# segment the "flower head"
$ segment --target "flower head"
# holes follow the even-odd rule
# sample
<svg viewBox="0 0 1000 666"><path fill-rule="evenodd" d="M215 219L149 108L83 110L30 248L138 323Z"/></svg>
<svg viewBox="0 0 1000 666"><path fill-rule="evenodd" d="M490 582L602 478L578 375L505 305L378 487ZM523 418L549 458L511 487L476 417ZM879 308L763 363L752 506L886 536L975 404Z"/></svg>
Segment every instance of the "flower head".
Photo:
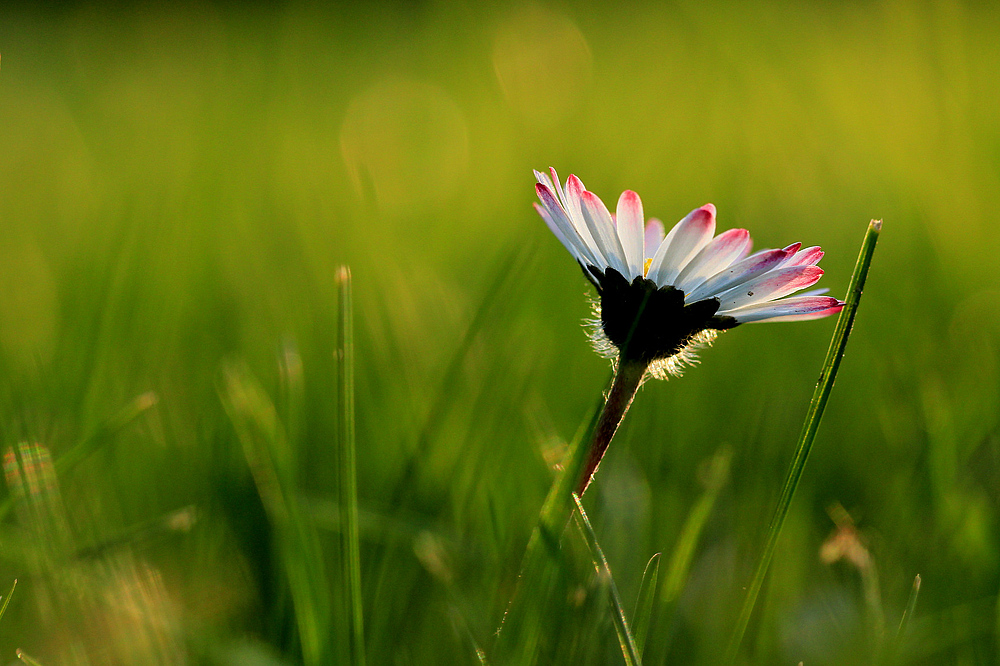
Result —
<svg viewBox="0 0 1000 666"><path fill-rule="evenodd" d="M663 224L656 219L645 220L639 195L629 189L621 194L615 215L573 174L562 184L553 168L550 175L536 171L537 210L553 233L582 266L585 275L596 287L600 300L595 305L594 339L599 351L621 360L647 364L652 375L664 377L691 361L691 351L715 338L716 332L750 322L808 320L827 316L841 311L843 301L814 292L794 297L787 297L818 282L824 271L816 265L824 254L819 247L802 248L800 243L750 254L751 240L747 229L731 229L716 236L716 208L710 203L689 213L665 235Z"/></svg>

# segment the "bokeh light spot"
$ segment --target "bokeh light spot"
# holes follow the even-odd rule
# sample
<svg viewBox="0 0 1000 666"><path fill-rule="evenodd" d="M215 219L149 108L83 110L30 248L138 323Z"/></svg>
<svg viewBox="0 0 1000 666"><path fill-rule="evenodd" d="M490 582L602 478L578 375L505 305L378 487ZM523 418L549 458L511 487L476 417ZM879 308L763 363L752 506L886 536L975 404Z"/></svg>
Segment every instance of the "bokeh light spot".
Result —
<svg viewBox="0 0 1000 666"><path fill-rule="evenodd" d="M393 79L378 84L351 100L340 133L341 150L353 185L361 198L373 201L383 212L422 209L439 202L455 191L468 164L468 136L464 115L455 102L440 88L426 83Z"/></svg>
<svg viewBox="0 0 1000 666"><path fill-rule="evenodd" d="M527 123L543 128L553 126L578 104L591 80L592 60L588 42L575 24L565 16L536 5L530 5L520 10L500 26L494 42L493 59L496 75L508 101Z"/></svg>

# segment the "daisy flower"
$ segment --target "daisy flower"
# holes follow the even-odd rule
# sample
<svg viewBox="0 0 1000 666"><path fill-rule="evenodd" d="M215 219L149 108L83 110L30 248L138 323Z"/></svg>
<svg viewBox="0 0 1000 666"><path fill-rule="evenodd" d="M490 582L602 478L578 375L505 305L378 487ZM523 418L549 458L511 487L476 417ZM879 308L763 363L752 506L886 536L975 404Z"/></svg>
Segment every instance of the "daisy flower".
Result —
<svg viewBox="0 0 1000 666"><path fill-rule="evenodd" d="M540 201L534 206L553 233L582 267L584 274L597 289L593 333L596 349L621 363L629 363L656 377L665 378L693 360L692 351L712 341L718 332L746 323L818 319L841 311L844 302L821 294L824 290L789 297L817 282L824 272L817 265L824 253L818 246L802 248L800 243L751 253L751 239L747 229L731 229L716 236L716 209L711 203L693 210L665 234L663 223L653 218L646 223L639 195L628 189L620 195L615 215L573 174L562 184L553 168L550 175L536 171L536 191Z"/></svg>

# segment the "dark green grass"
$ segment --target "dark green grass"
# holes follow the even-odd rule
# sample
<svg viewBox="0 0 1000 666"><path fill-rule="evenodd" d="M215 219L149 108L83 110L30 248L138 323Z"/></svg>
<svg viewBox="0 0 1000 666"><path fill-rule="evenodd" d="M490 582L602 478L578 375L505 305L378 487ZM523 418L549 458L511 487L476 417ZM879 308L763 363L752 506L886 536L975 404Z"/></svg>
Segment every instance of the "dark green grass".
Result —
<svg viewBox="0 0 1000 666"><path fill-rule="evenodd" d="M358 530L365 652L369 664L476 664L490 649L560 455L606 383L608 364L592 353L578 322L588 314L585 279L531 209L533 167L575 172L607 202L629 187L641 194L646 212L670 222L710 200L719 207L720 228L749 227L758 249L800 241L825 247L823 285L843 298L864 224L873 216L887 223L851 341L742 646L746 663L869 664L881 639L899 664L995 664L1000 552L1000 293L996 285L1000 192L999 16L986 4L649 3L621 12L593 3L527 7L446 3L332 7L12 7L0 17L0 436L13 469L58 481L17 500L14 481L1 492L0 590L19 582L0 624L0 660L13 660L19 647L41 664L96 663L350 663L338 477L338 266L352 266ZM747 325L726 333L683 378L643 386L583 502L627 613L634 614L647 562L662 552L642 653L643 664L718 664L736 624L835 322ZM624 664L604 584L579 533L569 530L536 631L544 664ZM826 565L818 554L835 529L826 507L845 506L876 566L888 637L873 636L861 575L844 560ZM260 462L269 461L277 484L262 492ZM919 602L907 603L919 572Z"/></svg>

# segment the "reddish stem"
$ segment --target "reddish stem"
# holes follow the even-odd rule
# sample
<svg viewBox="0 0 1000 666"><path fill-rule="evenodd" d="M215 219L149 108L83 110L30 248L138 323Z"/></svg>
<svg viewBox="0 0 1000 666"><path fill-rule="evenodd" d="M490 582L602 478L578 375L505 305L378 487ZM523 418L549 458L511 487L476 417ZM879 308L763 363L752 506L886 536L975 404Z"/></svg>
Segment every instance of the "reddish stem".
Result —
<svg viewBox="0 0 1000 666"><path fill-rule="evenodd" d="M577 495L582 496L589 485L614 435L622 421L641 383L647 368L647 363L636 361L622 361L618 367L604 407L594 432L594 438L590 444L586 464L577 489Z"/></svg>

